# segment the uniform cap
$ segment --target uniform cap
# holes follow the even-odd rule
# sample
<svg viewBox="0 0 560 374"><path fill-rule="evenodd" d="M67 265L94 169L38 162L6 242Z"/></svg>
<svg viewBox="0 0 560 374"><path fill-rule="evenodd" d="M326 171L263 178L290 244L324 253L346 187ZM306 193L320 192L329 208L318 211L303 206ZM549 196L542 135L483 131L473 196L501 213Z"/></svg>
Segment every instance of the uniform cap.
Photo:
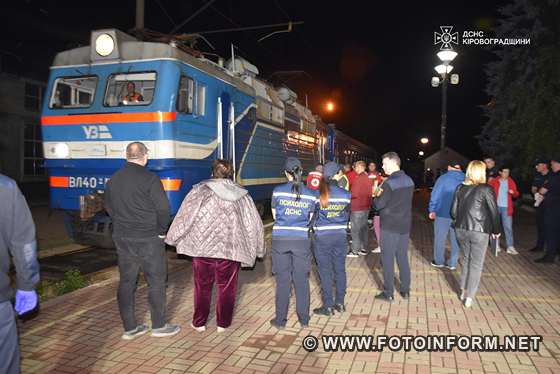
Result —
<svg viewBox="0 0 560 374"><path fill-rule="evenodd" d="M323 173L324 177L328 179L335 175L341 170L341 166L337 163L331 161L326 164L323 169Z"/></svg>
<svg viewBox="0 0 560 374"><path fill-rule="evenodd" d="M285 162L284 170L291 171L295 169L297 167L301 169L302 167L300 160L294 157L288 157Z"/></svg>

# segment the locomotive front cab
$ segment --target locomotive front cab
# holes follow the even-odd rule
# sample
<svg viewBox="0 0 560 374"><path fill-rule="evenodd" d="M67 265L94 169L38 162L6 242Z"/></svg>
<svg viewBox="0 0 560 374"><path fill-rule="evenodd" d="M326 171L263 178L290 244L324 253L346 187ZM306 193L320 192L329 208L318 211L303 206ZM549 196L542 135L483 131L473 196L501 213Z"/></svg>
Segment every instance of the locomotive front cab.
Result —
<svg viewBox="0 0 560 374"><path fill-rule="evenodd" d="M179 193L182 187L173 168L174 151L165 140L171 138L172 124L176 118L175 101L180 72L176 61L161 59L130 59L130 55L142 57L144 44L158 44L140 42L116 30L101 30L92 33L92 46L79 48L58 54L52 66L41 118L45 164L49 174L51 208L65 210L68 214L68 232L79 241L110 246L110 219L103 213L102 197L105 185L111 175L125 163L125 148L131 141L143 141L147 146L151 155L148 167L159 175L171 201L171 196ZM87 238L80 237L85 232L90 232ZM99 233L100 240L90 240Z"/></svg>

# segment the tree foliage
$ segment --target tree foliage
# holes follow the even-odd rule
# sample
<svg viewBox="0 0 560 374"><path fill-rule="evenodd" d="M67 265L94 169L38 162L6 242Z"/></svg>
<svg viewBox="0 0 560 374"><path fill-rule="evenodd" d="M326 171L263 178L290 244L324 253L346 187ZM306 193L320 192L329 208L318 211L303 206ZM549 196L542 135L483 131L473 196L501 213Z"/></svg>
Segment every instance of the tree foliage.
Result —
<svg viewBox="0 0 560 374"><path fill-rule="evenodd" d="M535 158L548 155L560 151L560 0L512 0L511 3L499 9L500 17L494 29L496 38L530 38L530 45L509 45L497 47L492 51L497 58L486 66L487 81L486 92L491 98L490 103L483 108L488 119L479 138L480 146L486 154L494 156L498 163L509 163L518 175L529 177L533 172L532 165Z"/></svg>

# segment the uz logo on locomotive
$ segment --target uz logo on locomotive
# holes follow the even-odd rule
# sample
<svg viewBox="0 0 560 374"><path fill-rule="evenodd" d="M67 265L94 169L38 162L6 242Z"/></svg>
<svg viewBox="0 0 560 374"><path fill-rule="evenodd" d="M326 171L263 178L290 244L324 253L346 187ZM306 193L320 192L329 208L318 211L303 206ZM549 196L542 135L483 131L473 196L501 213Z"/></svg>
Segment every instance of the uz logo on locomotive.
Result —
<svg viewBox="0 0 560 374"><path fill-rule="evenodd" d="M113 138L107 126L103 125L88 125L86 126L82 126L82 128L85 134L87 140L88 139L109 139Z"/></svg>

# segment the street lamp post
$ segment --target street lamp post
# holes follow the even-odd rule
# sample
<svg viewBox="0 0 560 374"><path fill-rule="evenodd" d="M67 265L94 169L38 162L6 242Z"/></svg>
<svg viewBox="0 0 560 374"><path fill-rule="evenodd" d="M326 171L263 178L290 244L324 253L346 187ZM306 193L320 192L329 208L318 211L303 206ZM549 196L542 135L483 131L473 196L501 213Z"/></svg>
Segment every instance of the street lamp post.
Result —
<svg viewBox="0 0 560 374"><path fill-rule="evenodd" d="M457 53L451 49L445 49L437 53L438 57L443 63L435 67L436 72L438 73L440 77L433 77L431 82L433 87L442 86L441 128L441 136L440 149L444 149L445 145L447 124L447 90L448 80L452 84L458 84L459 80L459 74L450 74L453 68L449 63L457 56Z"/></svg>

